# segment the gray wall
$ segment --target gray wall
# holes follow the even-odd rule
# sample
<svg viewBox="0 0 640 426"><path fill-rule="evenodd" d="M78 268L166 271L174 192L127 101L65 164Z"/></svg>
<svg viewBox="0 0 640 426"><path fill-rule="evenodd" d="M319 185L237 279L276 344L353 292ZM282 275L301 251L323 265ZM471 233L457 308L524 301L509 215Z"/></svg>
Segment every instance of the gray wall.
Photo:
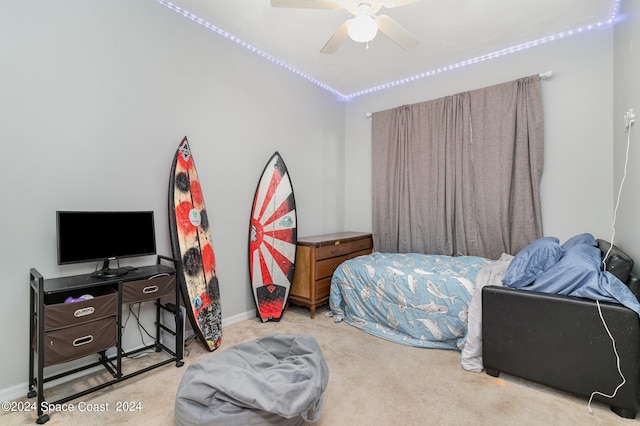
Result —
<svg viewBox="0 0 640 426"><path fill-rule="evenodd" d="M623 0L620 23L615 27L614 80L613 132L615 149L614 168L614 192L613 203L617 200L619 190L624 174L627 146L629 141L629 154L627 172L620 198L616 224L615 243L637 260L634 270L636 274L640 274L640 227L637 222L640 217L640 155L640 1ZM624 127L624 115L629 109L633 109L636 117L635 123L631 128L630 138Z"/></svg>
<svg viewBox="0 0 640 426"><path fill-rule="evenodd" d="M541 186L541 200L545 235L558 237L562 241L577 233L590 232L599 238L608 236L612 215L613 167L612 113L613 103L613 28L579 34L496 59L458 69L352 100L347 104L346 119L346 228L371 229L371 157L370 146L371 124L364 114L437 98L464 91L483 87L550 70L555 74L551 79L543 81L542 85L545 114L545 163Z"/></svg>
<svg viewBox="0 0 640 426"><path fill-rule="evenodd" d="M283 157L291 174L298 208L300 235L340 231L344 223L344 104L325 91L264 60L154 2L122 0L96 1L4 1L0 15L0 125L4 160L0 169L0 193L3 199L0 214L0 293L5 301L0 316L0 334L3 342L0 354L0 390L26 392L28 330L29 268L36 267L46 278L93 271L94 263L57 267L56 254L55 211L61 209L155 210L158 253L170 254L167 211L169 169L180 139L189 137L210 216L220 284L224 320L249 314L254 308L248 280L247 247L249 216L258 179L268 159L277 149ZM140 339L134 326L124 346L139 347ZM154 262L155 258L143 258L129 264Z"/></svg>

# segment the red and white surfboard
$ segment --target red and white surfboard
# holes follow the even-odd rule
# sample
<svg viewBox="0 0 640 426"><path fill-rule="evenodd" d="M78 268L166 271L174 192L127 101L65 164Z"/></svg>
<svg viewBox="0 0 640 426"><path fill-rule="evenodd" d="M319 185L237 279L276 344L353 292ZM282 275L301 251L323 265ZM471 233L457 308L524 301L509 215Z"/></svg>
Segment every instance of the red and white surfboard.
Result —
<svg viewBox="0 0 640 426"><path fill-rule="evenodd" d="M294 274L297 237L297 220L294 193L286 166L279 153L275 152L264 169L256 189L252 209L249 231L249 265L251 286L259 316L263 322L280 320L287 302Z"/></svg>
<svg viewBox="0 0 640 426"><path fill-rule="evenodd" d="M180 270L177 274L187 311L193 330L208 349L212 351L219 347L221 342L221 311L219 287L216 272L216 262L209 225L209 219L203 197L202 191L187 138L183 138L176 152L171 170L169 190L169 220L171 244L174 258L180 260Z"/></svg>

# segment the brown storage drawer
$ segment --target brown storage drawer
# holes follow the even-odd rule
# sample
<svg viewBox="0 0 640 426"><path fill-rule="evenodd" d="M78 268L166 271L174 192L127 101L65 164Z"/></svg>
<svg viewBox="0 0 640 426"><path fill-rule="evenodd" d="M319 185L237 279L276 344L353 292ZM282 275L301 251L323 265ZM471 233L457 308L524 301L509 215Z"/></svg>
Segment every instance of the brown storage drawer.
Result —
<svg viewBox="0 0 640 426"><path fill-rule="evenodd" d="M45 299L44 312L44 330L50 330L67 327L111 316L117 315L117 291L110 287L104 287L97 289L87 289L82 294L74 295L76 297L86 294L92 294L95 298L82 301L68 303L64 303L64 299L70 295L68 293L56 295L56 297L50 297Z"/></svg>
<svg viewBox="0 0 640 426"><path fill-rule="evenodd" d="M349 243L345 243L341 244L335 244L319 247L316 251L316 260L319 260L329 258L346 254L350 251Z"/></svg>
<svg viewBox="0 0 640 426"><path fill-rule="evenodd" d="M161 275L145 280L141 280L122 283L122 299L123 303L130 303L151 300L166 296L175 296L176 275Z"/></svg>
<svg viewBox="0 0 640 426"><path fill-rule="evenodd" d="M338 266L345 261L349 259L348 255L343 256L322 260L317 262L316 271L316 278L321 279L327 277L331 277L333 273Z"/></svg>
<svg viewBox="0 0 640 426"><path fill-rule="evenodd" d="M44 367L80 358L95 353L105 350L116 345L116 316L113 316L84 323L70 327L55 330L44 333Z"/></svg>

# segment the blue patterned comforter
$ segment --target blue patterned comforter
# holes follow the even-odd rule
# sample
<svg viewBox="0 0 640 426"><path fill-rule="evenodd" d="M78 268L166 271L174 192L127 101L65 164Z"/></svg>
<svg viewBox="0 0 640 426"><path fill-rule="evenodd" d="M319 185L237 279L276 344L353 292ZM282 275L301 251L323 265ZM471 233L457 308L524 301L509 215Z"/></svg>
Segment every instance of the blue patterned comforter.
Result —
<svg viewBox="0 0 640 426"><path fill-rule="evenodd" d="M332 277L329 303L335 322L343 321L372 334L401 344L429 348L461 350L467 332L468 307L475 288L476 273L491 260L473 256L454 257L437 255L374 253L346 261L337 268Z"/></svg>

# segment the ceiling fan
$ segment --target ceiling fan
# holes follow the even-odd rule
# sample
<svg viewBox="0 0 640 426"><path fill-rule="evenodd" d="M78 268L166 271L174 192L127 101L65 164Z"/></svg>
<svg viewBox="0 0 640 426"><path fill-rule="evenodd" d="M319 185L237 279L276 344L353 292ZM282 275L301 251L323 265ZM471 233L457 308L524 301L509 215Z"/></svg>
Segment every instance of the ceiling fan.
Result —
<svg viewBox="0 0 640 426"><path fill-rule="evenodd" d="M397 22L387 15L375 15L382 7L391 8L406 5L420 0L271 0L272 7L287 8L330 9L345 9L355 17L345 21L322 48L321 53L330 54L335 52L348 37L357 42L369 42L374 38L379 30L402 48L406 50L417 46L418 40Z"/></svg>

